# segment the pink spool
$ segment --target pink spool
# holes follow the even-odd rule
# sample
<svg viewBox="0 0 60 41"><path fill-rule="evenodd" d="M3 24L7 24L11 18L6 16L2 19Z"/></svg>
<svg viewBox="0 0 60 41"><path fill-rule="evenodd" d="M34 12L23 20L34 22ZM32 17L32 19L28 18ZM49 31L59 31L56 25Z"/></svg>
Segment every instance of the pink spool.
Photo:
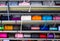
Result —
<svg viewBox="0 0 60 41"><path fill-rule="evenodd" d="M41 28L39 27L31 27L31 30L39 30Z"/></svg>
<svg viewBox="0 0 60 41"><path fill-rule="evenodd" d="M30 6L30 3L26 2L21 2L23 3L19 3L19 6Z"/></svg>
<svg viewBox="0 0 60 41"><path fill-rule="evenodd" d="M60 16L55 16L54 15L53 20L60 20Z"/></svg>
<svg viewBox="0 0 60 41"><path fill-rule="evenodd" d="M4 4L0 4L0 6L7 6Z"/></svg>
<svg viewBox="0 0 60 41"><path fill-rule="evenodd" d="M0 33L0 38L7 38L7 33Z"/></svg>
<svg viewBox="0 0 60 41"><path fill-rule="evenodd" d="M23 34L19 33L17 34L15 34L15 38L23 38Z"/></svg>

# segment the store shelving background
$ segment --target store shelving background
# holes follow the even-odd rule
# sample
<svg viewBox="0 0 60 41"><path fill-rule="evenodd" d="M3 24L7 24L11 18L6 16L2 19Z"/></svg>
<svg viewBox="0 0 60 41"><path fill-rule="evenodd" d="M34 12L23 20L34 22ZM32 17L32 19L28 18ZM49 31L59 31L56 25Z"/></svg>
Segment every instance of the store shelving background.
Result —
<svg viewBox="0 0 60 41"><path fill-rule="evenodd" d="M2 15L2 16L7 16L7 20L4 20L5 18L4 19L0 19L1 28L3 26L4 29L6 28L4 28L5 25L11 25L12 26L12 25L16 25L16 26L19 25L18 27L19 30L16 30L17 29L17 27L15 27L16 28L15 30L12 30L9 28L10 30L2 30L0 31L0 35L1 33L4 33L9 35L7 35L8 37L7 38L0 38L0 40L5 40L6 39L6 41L8 40L15 40L18 41L18 40L27 40L28 41L28 40L39 40L39 41L42 41L42 40L47 40L47 41L50 40L53 41L54 40L60 41L60 37L58 37L58 36L60 36L60 30L56 30L56 31L50 31L48 30L48 31L42 31L40 30L40 25L42 25L43 24L43 26L46 24L46 25L48 24L48 25L54 25L52 27L56 27L56 25L59 25L57 26L58 29L58 26L60 26L60 19L59 20L54 20L52 19L52 20L32 20L31 18L30 20L27 19L27 20L10 20L9 18L11 17L9 17L11 15L13 16L17 15L18 16L19 15L20 18L21 18L21 16L23 16L26 15L26 18L28 15L31 16L31 17L35 15L41 15L41 16L45 16L46 14L47 16L49 15L49 16L53 16L52 18L53 18L54 16L60 16L60 0L28 0L29 1L29 3L33 1L33 2L35 1L35 2L38 2L39 1L39 2L42 1L43 2L43 1L48 1L48 2L51 1L52 2L52 4L54 4L54 5L50 5L48 6L47 4L46 6L42 5L42 2L40 6L31 6L31 5L28 5L28 6L19 6L18 4L17 6L10 6L8 2L10 2L10 1L13 2L13 1L17 1L17 2L22 1L23 2L23 0L0 0L2 2L2 1L5 1L7 5L8 4L8 5L5 6L0 6L0 17ZM16 34L23 34L23 33L30 34L33 33L34 36L34 33L37 33L37 35L41 33L46 33L48 35L49 33L53 33L54 34L54 38L51 39L49 38L40 38L40 35L39 38L36 37L36 38L33 37L33 38L31 38L32 36L30 35L30 37L29 38L25 38L23 36L19 38L16 38L14 35ZM29 30L27 29L27 30L22 30L23 29L23 25L35 25L38 24L39 25L39 30ZM59 5L55 5L54 2L59 2ZM56 33L59 35L56 35ZM56 38L57 36L58 38ZM28 26L25 26L28 27ZM48 36L45 36L48 37ZM46 23L48 23L46 24ZM34 26L34 27L36 27ZM27 0L26 0L27 1ZM1 17L2 18L2 17ZM12 37L13 36L13 37Z"/></svg>

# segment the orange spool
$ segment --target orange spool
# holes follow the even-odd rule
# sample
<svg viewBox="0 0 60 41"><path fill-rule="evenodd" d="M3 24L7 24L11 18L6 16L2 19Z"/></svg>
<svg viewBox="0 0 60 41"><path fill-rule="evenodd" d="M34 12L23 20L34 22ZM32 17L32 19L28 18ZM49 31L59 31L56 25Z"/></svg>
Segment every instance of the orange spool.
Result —
<svg viewBox="0 0 60 41"><path fill-rule="evenodd" d="M4 28L4 30L13 30L13 26L11 25L5 25Z"/></svg>
<svg viewBox="0 0 60 41"><path fill-rule="evenodd" d="M32 16L32 20L42 20L42 16Z"/></svg>

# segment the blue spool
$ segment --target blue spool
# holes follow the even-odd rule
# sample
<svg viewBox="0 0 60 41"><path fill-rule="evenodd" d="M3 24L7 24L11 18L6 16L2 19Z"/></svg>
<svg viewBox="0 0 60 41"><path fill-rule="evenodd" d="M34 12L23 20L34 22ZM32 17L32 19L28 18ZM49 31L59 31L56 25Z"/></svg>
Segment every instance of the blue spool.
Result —
<svg viewBox="0 0 60 41"><path fill-rule="evenodd" d="M18 2L9 2L9 5L12 6L17 6L18 4Z"/></svg>
<svg viewBox="0 0 60 41"><path fill-rule="evenodd" d="M41 26L40 29L42 31L49 31L49 27L47 26L43 27L45 26Z"/></svg>
<svg viewBox="0 0 60 41"><path fill-rule="evenodd" d="M43 15L42 20L52 20L52 16L44 16Z"/></svg>

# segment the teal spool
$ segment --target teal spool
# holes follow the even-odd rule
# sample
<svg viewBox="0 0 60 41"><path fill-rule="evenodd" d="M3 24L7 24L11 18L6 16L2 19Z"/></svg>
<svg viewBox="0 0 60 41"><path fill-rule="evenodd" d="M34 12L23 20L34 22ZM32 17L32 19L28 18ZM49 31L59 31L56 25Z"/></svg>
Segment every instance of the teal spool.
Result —
<svg viewBox="0 0 60 41"><path fill-rule="evenodd" d="M52 31L57 31L59 29L56 27L50 27L49 30Z"/></svg>

